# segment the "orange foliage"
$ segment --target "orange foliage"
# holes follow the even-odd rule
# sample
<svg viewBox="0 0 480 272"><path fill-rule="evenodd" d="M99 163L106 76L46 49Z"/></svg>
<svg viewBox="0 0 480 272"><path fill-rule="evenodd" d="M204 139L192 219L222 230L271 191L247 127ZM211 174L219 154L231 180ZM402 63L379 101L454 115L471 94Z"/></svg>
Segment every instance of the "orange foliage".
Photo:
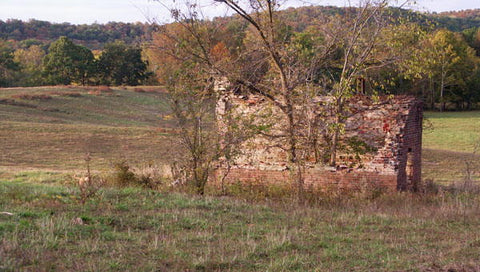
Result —
<svg viewBox="0 0 480 272"><path fill-rule="evenodd" d="M229 57L230 59L230 54L224 42L220 41L222 42L217 43L210 51L212 58L215 62L224 61L228 61Z"/></svg>

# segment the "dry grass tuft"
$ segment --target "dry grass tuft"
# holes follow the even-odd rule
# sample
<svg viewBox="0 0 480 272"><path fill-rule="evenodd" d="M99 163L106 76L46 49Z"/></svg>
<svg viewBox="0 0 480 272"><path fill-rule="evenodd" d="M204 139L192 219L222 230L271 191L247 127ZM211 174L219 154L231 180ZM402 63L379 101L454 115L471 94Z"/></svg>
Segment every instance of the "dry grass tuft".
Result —
<svg viewBox="0 0 480 272"><path fill-rule="evenodd" d="M53 96L68 97L80 97L83 95L79 92L77 92L67 91L69 92L61 91L51 91L46 94Z"/></svg>
<svg viewBox="0 0 480 272"><path fill-rule="evenodd" d="M17 94L10 96L15 99L32 100L49 100L53 97L47 94L26 94L22 93L24 94Z"/></svg>
<svg viewBox="0 0 480 272"><path fill-rule="evenodd" d="M98 86L96 87L90 87L90 91L87 93L89 94L97 96L106 95L113 95L114 90L112 89L108 86Z"/></svg>

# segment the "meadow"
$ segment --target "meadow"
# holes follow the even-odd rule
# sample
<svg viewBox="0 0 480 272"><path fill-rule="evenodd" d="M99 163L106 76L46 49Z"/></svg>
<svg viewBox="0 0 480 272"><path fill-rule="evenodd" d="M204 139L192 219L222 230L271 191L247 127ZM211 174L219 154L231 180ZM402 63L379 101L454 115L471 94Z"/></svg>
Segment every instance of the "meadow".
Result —
<svg viewBox="0 0 480 272"><path fill-rule="evenodd" d="M155 190L133 187L104 186L83 203L74 175L86 173L85 154L90 153L92 170L99 175L111 172L115 163L126 160L133 166L160 165L170 162L175 146L171 138L175 128L168 115L165 93L161 88L141 87L133 88L44 87L24 89L0 89L0 271L308 271L480 271L480 194L439 188L437 184L463 184L467 166L473 167L478 159L475 153L480 112L426 113L428 125L424 133L423 177L433 181L431 193L419 194L352 195L348 198L334 194L315 194L308 205L298 205L289 197L272 199L270 191L253 188L233 196L220 196L212 189L206 197L197 197L168 186Z"/></svg>
<svg viewBox="0 0 480 272"><path fill-rule="evenodd" d="M169 112L166 94L163 89L150 87L126 87L109 89L66 86L62 87L10 88L1 89L0 98L0 177L12 179L17 175L30 175L37 172L45 172L62 174L80 172L85 170L84 156L90 152L92 159L91 163L94 170L107 171L117 162L127 160L129 164L139 166L146 164L168 164L176 148L170 136L175 129L173 121L168 118ZM423 178L443 184L463 181L467 163L474 163L479 159L475 148L480 142L480 112L425 112L426 122L423 140Z"/></svg>
<svg viewBox="0 0 480 272"><path fill-rule="evenodd" d="M0 270L5 271L478 271L480 254L480 209L478 195L419 196L404 194L382 196L373 200L351 199L339 199L312 206L298 206L289 201L279 202L253 203L231 198L207 196L202 198L173 192L160 192L136 188L103 188L83 206L78 202L78 192L75 187L52 184L35 184L23 182L0 182L0 210L13 214L0 214Z"/></svg>
<svg viewBox="0 0 480 272"><path fill-rule="evenodd" d="M466 178L466 172L468 168L478 169L480 166L480 111L473 111L471 112L425 112L426 119L424 132L423 133L422 176L424 180L432 180L442 184L460 183ZM478 173L473 174L478 178Z"/></svg>
<svg viewBox="0 0 480 272"><path fill-rule="evenodd" d="M160 88L121 88L43 87L22 89L1 89L0 94L0 144L2 151L0 155L0 170L4 176L25 171L73 172L85 170L84 159L86 153L91 153L93 169L104 170L111 168L116 161L127 160L134 164L157 162L162 163L168 161L173 147L169 137L173 128L172 122L163 117L169 113L164 91Z"/></svg>

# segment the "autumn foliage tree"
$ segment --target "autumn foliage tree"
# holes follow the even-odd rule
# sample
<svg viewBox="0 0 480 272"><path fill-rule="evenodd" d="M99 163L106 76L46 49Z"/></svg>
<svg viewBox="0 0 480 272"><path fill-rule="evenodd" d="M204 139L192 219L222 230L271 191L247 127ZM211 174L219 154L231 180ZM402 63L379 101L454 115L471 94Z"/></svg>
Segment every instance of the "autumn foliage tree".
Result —
<svg viewBox="0 0 480 272"><path fill-rule="evenodd" d="M275 108L285 122L273 135L265 135L277 139L280 143L281 148L287 151L292 180L297 190L300 202L303 198L305 162L315 152L313 143L319 135L311 130L315 122L319 131L318 123L307 109L316 96L329 93L335 97L333 108L338 117L332 126L331 164L335 163L335 150L343 116L343 108L349 96L353 93L352 86L355 77L363 71L374 47L378 42L377 36L382 26L379 21L387 1L365 1L360 9L351 9L352 21L347 20L335 22L328 18L317 18L312 24L308 32L300 33L293 30L288 21L282 20L279 14L280 2L269 0L252 2L252 1L218 0L217 3L233 10L248 26L242 36L242 44L235 48L228 48L227 43L216 39L212 22L203 20L201 16L202 12L197 5L187 2L186 9L172 8L171 12L179 29L170 29L163 34L172 42L163 45L171 55L178 53L196 61L203 67L203 72L210 74L214 79L227 78L231 88L262 97ZM327 84L325 79L334 74L338 75L329 79ZM229 39L236 39L235 34ZM333 91L328 90L331 86Z"/></svg>
<svg viewBox="0 0 480 272"><path fill-rule="evenodd" d="M14 59L20 66L21 71L20 78L16 80L22 83L23 86L33 86L42 85L43 81L42 74L42 63L45 53L43 49L38 45L31 45L30 47L23 49L17 49L14 53Z"/></svg>
<svg viewBox="0 0 480 272"><path fill-rule="evenodd" d="M478 59L476 58L474 49L469 46L460 34L442 29L430 34L425 35L424 39L420 41L420 45L415 51L407 62L406 74L418 79L426 79L428 83L427 89L429 95L428 100L431 108L434 109L436 102L440 104L440 110L445 110L447 101L453 101L458 94L464 92L459 96L469 97L468 90L472 91L471 88L478 70Z"/></svg>

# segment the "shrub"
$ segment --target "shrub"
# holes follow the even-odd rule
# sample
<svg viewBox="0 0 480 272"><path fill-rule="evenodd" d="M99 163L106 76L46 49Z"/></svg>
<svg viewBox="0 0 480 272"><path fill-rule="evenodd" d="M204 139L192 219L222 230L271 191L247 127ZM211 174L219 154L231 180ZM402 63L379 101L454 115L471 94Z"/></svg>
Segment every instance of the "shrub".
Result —
<svg viewBox="0 0 480 272"><path fill-rule="evenodd" d="M137 184L138 180L134 173L130 170L130 166L128 165L126 161L122 161L117 163L114 165L114 173L111 180L113 185L124 187Z"/></svg>
<svg viewBox="0 0 480 272"><path fill-rule="evenodd" d="M147 165L149 166L146 166L138 168L134 168L133 171L137 177L138 182L137 183L141 186L145 188L156 190L160 188L160 186L164 184L165 174L160 168L155 166L151 164Z"/></svg>
<svg viewBox="0 0 480 272"><path fill-rule="evenodd" d="M126 161L122 161L115 164L114 167L115 168L113 173L109 179L109 183L115 186L124 187L131 186L135 186L149 189L156 190L160 189L160 186L164 184L165 174L160 168L150 165L143 167L137 168L129 166Z"/></svg>
<svg viewBox="0 0 480 272"><path fill-rule="evenodd" d="M421 190L424 194L433 194L435 195L439 193L440 191L440 186L437 184L431 179L428 179L423 182Z"/></svg>

